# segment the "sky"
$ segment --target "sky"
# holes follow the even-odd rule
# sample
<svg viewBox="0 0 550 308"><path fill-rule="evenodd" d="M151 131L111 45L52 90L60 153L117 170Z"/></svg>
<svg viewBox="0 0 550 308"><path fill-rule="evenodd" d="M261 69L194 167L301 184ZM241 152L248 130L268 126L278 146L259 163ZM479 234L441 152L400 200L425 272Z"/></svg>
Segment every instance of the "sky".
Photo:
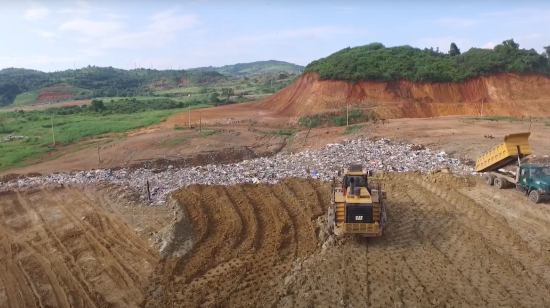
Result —
<svg viewBox="0 0 550 308"><path fill-rule="evenodd" d="M341 49L377 42L390 46L408 45L421 48L432 47L447 52L451 42L455 42L463 53L472 47L490 48L512 37L522 48L533 49L541 53L544 46L550 45L550 32L546 31L550 17L550 1L532 1L472 0L450 1L418 0L355 1L291 0L274 1L218 0L159 0L151 1L139 0L95 1L73 0L0 0L0 68L15 67L52 71L79 68L91 65L131 69L138 67L161 69L185 69L204 66L217 66L266 60L281 60L304 66L314 60L325 57Z"/></svg>

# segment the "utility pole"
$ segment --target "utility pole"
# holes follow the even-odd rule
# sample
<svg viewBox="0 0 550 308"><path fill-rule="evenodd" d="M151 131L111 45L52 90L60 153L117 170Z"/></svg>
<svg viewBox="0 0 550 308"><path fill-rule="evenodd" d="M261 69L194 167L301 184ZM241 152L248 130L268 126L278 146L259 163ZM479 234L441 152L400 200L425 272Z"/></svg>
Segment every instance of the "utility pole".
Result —
<svg viewBox="0 0 550 308"><path fill-rule="evenodd" d="M191 128L190 119L190 102L188 102L188 122L189 128Z"/></svg>
<svg viewBox="0 0 550 308"><path fill-rule="evenodd" d="M199 112L199 132L203 131L202 130L202 121L201 112Z"/></svg>
<svg viewBox="0 0 550 308"><path fill-rule="evenodd" d="M347 113L346 120L346 126L349 126L349 103L347 103L346 108Z"/></svg>
<svg viewBox="0 0 550 308"><path fill-rule="evenodd" d="M53 114L51 117L52 136L53 140L53 146L55 146L55 137L54 133L53 118Z"/></svg>
<svg viewBox="0 0 550 308"><path fill-rule="evenodd" d="M483 107L484 99L482 99L481 104L481 117L483 117Z"/></svg>

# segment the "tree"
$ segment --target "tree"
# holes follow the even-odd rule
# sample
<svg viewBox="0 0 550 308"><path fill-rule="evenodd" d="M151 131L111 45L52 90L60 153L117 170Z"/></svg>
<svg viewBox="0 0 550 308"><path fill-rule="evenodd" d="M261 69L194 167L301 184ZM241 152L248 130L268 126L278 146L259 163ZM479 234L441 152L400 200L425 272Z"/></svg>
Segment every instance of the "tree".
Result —
<svg viewBox="0 0 550 308"><path fill-rule="evenodd" d="M231 88L223 88L221 89L222 95L227 96L227 101L229 101L230 96L234 95L234 90Z"/></svg>
<svg viewBox="0 0 550 308"><path fill-rule="evenodd" d="M91 103L91 109L95 111L96 112L106 109L105 108L103 101L101 100L93 99Z"/></svg>
<svg viewBox="0 0 550 308"><path fill-rule="evenodd" d="M220 95L216 92L215 92L211 94L210 97L210 102L215 104L219 101L218 97Z"/></svg>
<svg viewBox="0 0 550 308"><path fill-rule="evenodd" d="M543 56L549 57L550 55L550 44L549 46L545 46L543 47L545 51L543 52Z"/></svg>
<svg viewBox="0 0 550 308"><path fill-rule="evenodd" d="M509 39L502 42L503 43L496 46L495 46L494 50L499 53L502 54L506 54L504 55L509 56L519 50L519 44L515 43L513 39Z"/></svg>
<svg viewBox="0 0 550 308"><path fill-rule="evenodd" d="M453 57L457 55L459 55L461 54L460 50L454 42L452 43L451 44L449 54L452 58Z"/></svg>
<svg viewBox="0 0 550 308"><path fill-rule="evenodd" d="M309 136L311 130L317 127L322 124L321 118L320 118L316 116L314 116L312 117L303 118L301 122L301 123L308 128L308 130L304 140L304 144L306 144L308 136Z"/></svg>

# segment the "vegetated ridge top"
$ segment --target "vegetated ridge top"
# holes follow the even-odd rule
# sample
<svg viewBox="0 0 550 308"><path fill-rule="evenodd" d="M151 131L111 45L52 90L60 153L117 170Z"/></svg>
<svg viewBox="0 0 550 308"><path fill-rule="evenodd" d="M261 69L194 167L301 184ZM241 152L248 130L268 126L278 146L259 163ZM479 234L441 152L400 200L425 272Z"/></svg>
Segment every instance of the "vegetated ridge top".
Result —
<svg viewBox="0 0 550 308"><path fill-rule="evenodd" d="M226 77L216 72L207 72L183 70L173 70L137 69L127 70L110 67L103 67L90 66L79 69L72 69L47 73L41 71L18 68L8 68L0 70L0 107L11 105L19 94L29 92L37 92L43 89L55 86L70 86L83 90L74 94L73 99L85 99L95 97L106 97L139 95L152 95L149 85L158 82L176 85L180 84L195 85L200 85ZM88 95L90 91L94 91L92 95Z"/></svg>
<svg viewBox="0 0 550 308"><path fill-rule="evenodd" d="M462 54L456 44L452 43L448 53L440 52L439 50L414 48L408 45L392 47L386 47L380 43L373 43L352 48L345 48L325 58L313 61L306 66L304 73L317 72L320 80L375 81L388 81L406 79L413 81L434 82L457 82L481 76L502 73L532 73L550 75L548 56L550 52L550 46L544 47L546 51L540 54L533 49L528 50L519 48L519 45L509 38L492 49L472 48Z"/></svg>
<svg viewBox="0 0 550 308"><path fill-rule="evenodd" d="M238 76L245 76L266 73L275 73L282 72L291 74L296 73L301 73L305 67L284 61L270 60L267 61L259 61L247 63L240 63L218 67L201 67L188 69L192 71L215 71L225 75Z"/></svg>

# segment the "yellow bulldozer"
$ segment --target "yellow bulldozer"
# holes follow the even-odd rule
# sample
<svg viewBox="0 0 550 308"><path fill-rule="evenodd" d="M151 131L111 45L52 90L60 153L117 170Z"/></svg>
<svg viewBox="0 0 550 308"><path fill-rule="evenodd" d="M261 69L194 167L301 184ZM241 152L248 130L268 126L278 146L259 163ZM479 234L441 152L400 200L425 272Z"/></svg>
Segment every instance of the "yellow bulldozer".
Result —
<svg viewBox="0 0 550 308"><path fill-rule="evenodd" d="M329 231L338 237L349 235L356 235L366 237L378 237L382 236L386 228L387 220L384 204L386 193L384 189L384 185L379 179L369 178L373 173L363 169L362 164L350 164L344 171L343 177L338 171L338 177L334 176L332 182L331 203L328 212L328 227Z"/></svg>

